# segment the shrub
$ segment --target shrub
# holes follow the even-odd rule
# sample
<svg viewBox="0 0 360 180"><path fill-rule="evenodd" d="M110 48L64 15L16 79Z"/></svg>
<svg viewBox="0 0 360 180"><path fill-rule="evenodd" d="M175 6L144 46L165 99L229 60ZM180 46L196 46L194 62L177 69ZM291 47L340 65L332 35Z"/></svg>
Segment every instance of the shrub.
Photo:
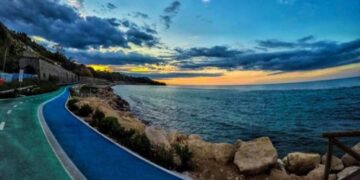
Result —
<svg viewBox="0 0 360 180"><path fill-rule="evenodd" d="M79 115L83 117L86 117L90 115L93 111L93 110L90 105L86 104L82 106L81 107L78 112Z"/></svg>
<svg viewBox="0 0 360 180"><path fill-rule="evenodd" d="M163 147L154 147L152 153L153 151L152 158L151 156L152 161L161 166L169 169L173 169L174 167L174 161L173 150L167 150Z"/></svg>
<svg viewBox="0 0 360 180"><path fill-rule="evenodd" d="M78 106L75 104L79 101L76 99L73 99L69 100L67 105L70 111L75 112L79 110Z"/></svg>
<svg viewBox="0 0 360 180"><path fill-rule="evenodd" d="M145 158L149 158L151 154L151 144L149 140L145 134L137 134L132 137L134 138L131 138L131 142L130 143L129 148L141 155L145 157Z"/></svg>
<svg viewBox="0 0 360 180"><path fill-rule="evenodd" d="M85 94L89 94L93 93L93 94L98 92L98 89L99 88L95 87L89 85L85 85L80 88L80 93Z"/></svg>
<svg viewBox="0 0 360 180"><path fill-rule="evenodd" d="M77 95L74 89L75 88L70 88L70 95L72 96L76 96Z"/></svg>
<svg viewBox="0 0 360 180"><path fill-rule="evenodd" d="M116 117L107 117L104 119L99 121L97 126L98 126L99 131L105 134L108 134L113 135L118 129L120 125L118 124L117 119Z"/></svg>
<svg viewBox="0 0 360 180"><path fill-rule="evenodd" d="M175 144L174 147L176 154L180 157L181 161L181 166L176 169L181 172L183 171L192 170L194 169L193 165L192 165L190 160L191 160L193 154L192 153L188 147L186 144L186 146L182 146L178 144Z"/></svg>
<svg viewBox="0 0 360 180"><path fill-rule="evenodd" d="M92 121L91 121L90 125L94 126L98 126L98 125L100 122L101 121L105 118L105 114L101 111L98 109L97 109L93 115L92 117Z"/></svg>
<svg viewBox="0 0 360 180"><path fill-rule="evenodd" d="M127 147L129 147L131 144L131 140L135 133L136 133L134 129L127 130L121 126L120 125L118 129L113 135L117 141L118 141L123 145Z"/></svg>

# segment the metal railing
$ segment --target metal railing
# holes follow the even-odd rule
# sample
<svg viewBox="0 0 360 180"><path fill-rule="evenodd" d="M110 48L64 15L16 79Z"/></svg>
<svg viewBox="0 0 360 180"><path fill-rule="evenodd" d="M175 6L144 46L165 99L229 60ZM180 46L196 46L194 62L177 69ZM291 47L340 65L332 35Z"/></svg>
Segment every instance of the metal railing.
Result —
<svg viewBox="0 0 360 180"><path fill-rule="evenodd" d="M327 132L322 134L323 137L328 139L328 148L326 158L325 168L324 175L324 180L328 180L330 172L331 166L332 157L333 151L333 145L337 146L339 148L354 158L358 161L360 161L360 154L359 154L350 148L345 145L336 138L349 137L360 137L360 131L349 131L347 132Z"/></svg>

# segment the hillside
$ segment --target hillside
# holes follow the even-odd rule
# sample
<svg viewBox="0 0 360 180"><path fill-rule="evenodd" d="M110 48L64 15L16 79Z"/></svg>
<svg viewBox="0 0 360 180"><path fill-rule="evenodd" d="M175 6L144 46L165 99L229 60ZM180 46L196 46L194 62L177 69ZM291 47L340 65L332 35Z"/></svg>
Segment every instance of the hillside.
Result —
<svg viewBox="0 0 360 180"><path fill-rule="evenodd" d="M14 73L19 72L19 67L18 62L20 57L25 53L31 53L37 56L43 57L55 62L60 65L64 68L75 73L80 76L100 78L105 79L112 82L116 82L130 84L138 84L161 85L165 85L164 83L158 82L146 77L134 77L115 72L100 72L96 71L90 67L88 67L83 64L79 64L72 60L68 58L64 55L58 52L52 52L48 50L44 47L40 45L35 42L29 37L25 33L17 32L8 29L5 25L0 22L0 57L1 61L0 66L0 70L4 69L3 68L3 57L7 46L8 51L7 56L6 67L5 72L10 73Z"/></svg>

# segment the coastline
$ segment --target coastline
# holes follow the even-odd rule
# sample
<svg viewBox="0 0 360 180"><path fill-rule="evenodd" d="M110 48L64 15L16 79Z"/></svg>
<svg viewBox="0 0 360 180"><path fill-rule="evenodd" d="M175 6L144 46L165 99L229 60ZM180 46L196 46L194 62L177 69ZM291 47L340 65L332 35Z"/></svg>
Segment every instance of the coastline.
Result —
<svg viewBox="0 0 360 180"><path fill-rule="evenodd" d="M116 94L110 86L101 87L102 92L94 95L96 97L88 97L81 99L78 105L90 104L96 108L105 107L106 114L117 115L120 124L129 129L134 129L134 127L142 127L136 129L137 132L143 133L148 137L151 143L168 148L173 144L178 143L188 146L193 154L191 161L195 164L196 168L192 171L188 171L183 173L195 179L321 179L324 171L324 161L320 154L314 153L303 153L299 152L289 153L283 158L279 159L277 152L269 137L263 137L248 141L237 140L234 144L224 143L210 143L205 141L199 136L194 134L188 135L183 134L176 131L167 132L160 127L154 127L150 124L136 118L130 110L129 103ZM336 177L336 173L344 169L343 160L336 157L332 159L337 159L337 164L341 167L333 171L332 177ZM100 104L92 103L93 101L101 102ZM85 122L92 121L85 118ZM296 168L292 167L295 162Z"/></svg>

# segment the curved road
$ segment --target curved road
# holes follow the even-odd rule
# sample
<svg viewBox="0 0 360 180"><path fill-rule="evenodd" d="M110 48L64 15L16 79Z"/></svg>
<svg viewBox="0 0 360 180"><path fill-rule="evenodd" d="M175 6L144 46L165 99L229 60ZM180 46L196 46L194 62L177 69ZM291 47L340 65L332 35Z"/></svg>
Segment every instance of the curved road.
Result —
<svg viewBox="0 0 360 180"><path fill-rule="evenodd" d="M46 179L57 180L70 179L68 175L53 152L46 139L38 120L37 111L40 104L64 91L62 89L58 91L46 94L13 99L0 100L0 179Z"/></svg>
<svg viewBox="0 0 360 180"><path fill-rule="evenodd" d="M154 179L158 180L177 179L182 179L171 172L162 169L144 160L116 145L106 138L99 134L84 123L75 117L65 108L65 104L69 96L69 91L67 88L61 95L44 105L43 110L43 114L47 125L56 139L68 156L86 178L91 179L129 179L133 180Z"/></svg>

